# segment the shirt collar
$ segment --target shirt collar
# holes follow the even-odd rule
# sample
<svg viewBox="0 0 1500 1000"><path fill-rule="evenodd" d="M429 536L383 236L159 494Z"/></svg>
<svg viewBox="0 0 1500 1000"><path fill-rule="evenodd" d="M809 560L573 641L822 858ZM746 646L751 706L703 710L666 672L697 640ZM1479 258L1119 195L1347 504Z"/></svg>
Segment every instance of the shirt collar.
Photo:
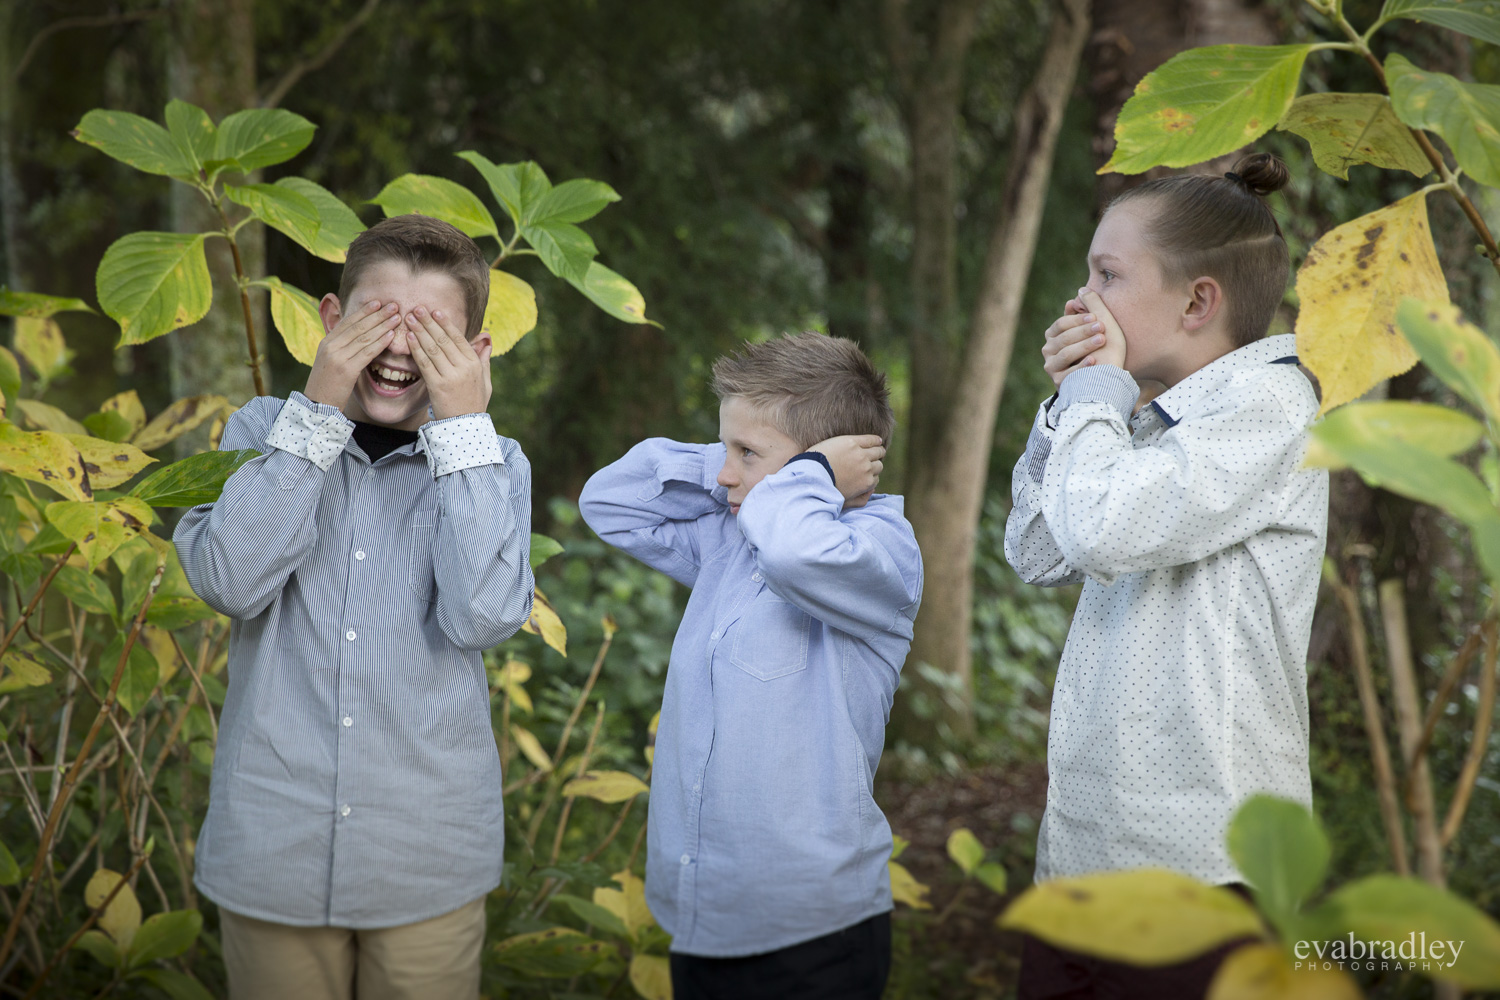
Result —
<svg viewBox="0 0 1500 1000"><path fill-rule="evenodd" d="M1224 355L1185 378L1153 400L1151 407L1167 427L1175 426L1192 403L1219 389L1240 370L1273 363L1296 363L1296 339L1294 334L1284 334L1261 339Z"/></svg>

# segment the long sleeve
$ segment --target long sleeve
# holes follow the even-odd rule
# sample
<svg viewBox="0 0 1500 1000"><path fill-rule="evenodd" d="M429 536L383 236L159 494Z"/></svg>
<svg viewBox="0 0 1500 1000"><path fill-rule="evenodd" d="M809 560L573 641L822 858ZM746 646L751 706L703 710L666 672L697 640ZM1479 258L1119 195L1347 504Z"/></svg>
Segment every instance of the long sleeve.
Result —
<svg viewBox="0 0 1500 1000"><path fill-rule="evenodd" d="M1124 372L1107 366L1071 375L1064 382L1055 408L1061 408L1042 487L1041 510L1064 562L1107 584L1119 574L1191 563L1245 540L1278 522L1287 491L1282 488L1300 465L1305 446L1305 432L1317 406L1294 369L1269 365L1247 376L1220 408L1192 415L1166 430L1152 448L1134 448L1128 423L1135 385Z"/></svg>
<svg viewBox="0 0 1500 1000"><path fill-rule="evenodd" d="M739 528L755 550L755 559L770 590L824 624L863 637L893 632L909 640L921 589L921 557L910 527L898 512L876 506L843 511L844 498L824 468L818 463L800 460L765 478L749 492L739 513Z"/></svg>
<svg viewBox="0 0 1500 1000"><path fill-rule="evenodd" d="M1084 574L1067 563L1042 513L1042 485L1054 434L1048 423L1048 407L1044 404L1039 409L1024 453L1015 466L1012 479L1012 507L1007 519L1004 548L1006 559L1025 582L1043 586L1060 586L1083 582Z"/></svg>
<svg viewBox="0 0 1500 1000"><path fill-rule="evenodd" d="M715 482L725 454L723 444L690 444L654 437L636 445L620 459L592 475L578 500L583 519L603 540L689 587L693 585L716 531L706 531L700 520L713 514L718 519L730 517L725 490Z"/></svg>
<svg viewBox="0 0 1500 1000"><path fill-rule="evenodd" d="M272 601L318 541L314 515L329 469L354 427L335 407L314 403L298 392L285 402L263 397L252 401L229 418L220 444L223 450L253 449L265 452L233 473L216 503L191 508L176 526L174 537L185 573L194 591L213 608L233 618L246 619L259 615Z"/></svg>
<svg viewBox="0 0 1500 1000"><path fill-rule="evenodd" d="M422 430L439 495L434 558L437 618L440 628L458 648L485 650L511 637L530 616L535 583L529 564L531 509L531 476L529 463L516 442L496 436L490 416L481 413L459 416L424 426Z"/></svg>

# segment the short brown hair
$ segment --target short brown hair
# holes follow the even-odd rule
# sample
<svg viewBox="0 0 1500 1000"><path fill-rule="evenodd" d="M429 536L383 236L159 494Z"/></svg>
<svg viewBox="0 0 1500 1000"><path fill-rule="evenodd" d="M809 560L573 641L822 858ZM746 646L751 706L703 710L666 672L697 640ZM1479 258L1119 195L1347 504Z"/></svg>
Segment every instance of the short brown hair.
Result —
<svg viewBox="0 0 1500 1000"><path fill-rule="evenodd" d="M1231 173L1222 176L1180 175L1150 181L1123 192L1109 207L1144 198L1157 199L1155 214L1145 227L1145 236L1160 262L1164 282L1181 283L1202 276L1213 277L1223 289L1231 336L1237 348L1263 338L1283 297L1290 273L1289 250L1264 196L1282 188L1291 176L1285 164L1272 154L1260 153L1241 157Z"/></svg>
<svg viewBox="0 0 1500 1000"><path fill-rule="evenodd" d="M876 434L888 445L895 422L885 378L853 341L808 331L745 346L738 354L719 358L712 367L712 390L721 401L732 397L742 398L763 412L777 428L806 448L833 436Z"/></svg>
<svg viewBox="0 0 1500 1000"><path fill-rule="evenodd" d="M459 285L465 302L467 339L473 340L481 331L489 293L489 267L480 249L473 239L448 223L424 215L408 214L387 218L359 234L349 245L338 292L340 303L345 304L368 268L385 260L406 263L412 273L435 271L451 276Z"/></svg>

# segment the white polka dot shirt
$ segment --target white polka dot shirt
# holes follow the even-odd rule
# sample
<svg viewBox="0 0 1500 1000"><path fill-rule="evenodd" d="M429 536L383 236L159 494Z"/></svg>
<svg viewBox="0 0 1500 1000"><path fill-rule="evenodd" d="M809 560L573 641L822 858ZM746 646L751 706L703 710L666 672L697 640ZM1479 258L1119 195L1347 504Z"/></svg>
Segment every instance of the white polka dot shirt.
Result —
<svg viewBox="0 0 1500 1000"><path fill-rule="evenodd" d="M1327 471L1302 469L1307 429L1319 407L1312 388L1295 364L1293 336L1266 338L1215 360L1131 416L1139 388L1126 372L1109 365L1070 374L1053 403L1040 408L1027 450L1015 468L1005 547L1007 559L1027 582L1050 586L1085 581L1060 665L1053 696L1048 745L1049 790L1037 851L1037 879L1160 865L1216 884L1244 881L1224 849L1226 825L1238 803L1260 791L1311 804L1305 658L1327 532Z"/></svg>

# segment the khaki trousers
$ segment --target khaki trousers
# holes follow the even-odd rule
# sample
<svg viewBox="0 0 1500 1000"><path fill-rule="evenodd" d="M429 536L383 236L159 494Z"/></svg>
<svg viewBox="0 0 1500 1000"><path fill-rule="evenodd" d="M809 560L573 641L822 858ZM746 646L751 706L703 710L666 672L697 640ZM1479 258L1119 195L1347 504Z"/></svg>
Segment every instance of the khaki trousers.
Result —
<svg viewBox="0 0 1500 1000"><path fill-rule="evenodd" d="M476 1000L479 991L481 951L485 935L484 896L456 910L421 922L373 931L330 927L294 927L255 919L220 908L221 940L231 1000Z"/></svg>

